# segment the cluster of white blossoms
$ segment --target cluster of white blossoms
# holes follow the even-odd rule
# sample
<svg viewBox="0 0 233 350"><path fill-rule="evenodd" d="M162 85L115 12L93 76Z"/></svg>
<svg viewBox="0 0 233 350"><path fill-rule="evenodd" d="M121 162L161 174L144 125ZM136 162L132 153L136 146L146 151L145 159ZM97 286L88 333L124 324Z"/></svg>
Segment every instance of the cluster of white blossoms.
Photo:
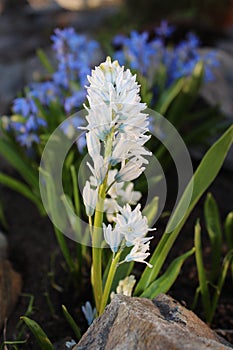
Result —
<svg viewBox="0 0 233 350"><path fill-rule="evenodd" d="M147 222L147 218L143 216L140 210L140 205L139 203L133 211L128 203L122 208L121 207L120 212L116 216L114 229L110 224L107 226L103 223L104 235L105 240L110 247L114 255L119 249L123 249L125 247L133 247L130 252L121 263L133 261L142 262L146 264L150 267L153 267L149 263L144 260L151 254L148 252L149 248L150 240L154 237L145 237L148 232L155 229L149 229Z"/></svg>
<svg viewBox="0 0 233 350"><path fill-rule="evenodd" d="M86 136L88 152L92 160L92 164L87 163L92 175L85 185L83 191L83 197L87 215L91 216L94 214L100 191L104 183L107 190L105 194L104 207L108 221L113 222L113 226L103 224L104 237L111 249L115 253L124 246L132 247L131 251L123 261L137 261L144 262L150 266L144 259L148 256L149 242L152 237L144 238L149 230L146 217L142 216L139 204L133 211L129 205L136 205L141 196L140 192L134 190L132 181L140 176L148 163L146 157L152 154L143 146L151 137L147 135L149 122L147 114L142 112L146 109L146 104L142 103L139 94L140 87L136 81L136 76L131 74L130 70L124 70L117 61L112 62L109 56L104 63L94 69L88 79L90 84L87 88L89 107L85 107L87 111L86 119L89 124L85 127L87 131Z"/></svg>

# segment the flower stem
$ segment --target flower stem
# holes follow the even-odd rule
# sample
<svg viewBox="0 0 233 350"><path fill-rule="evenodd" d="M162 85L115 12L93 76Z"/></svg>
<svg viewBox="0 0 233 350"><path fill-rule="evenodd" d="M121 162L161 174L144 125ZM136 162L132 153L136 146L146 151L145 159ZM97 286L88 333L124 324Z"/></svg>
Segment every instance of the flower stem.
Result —
<svg viewBox="0 0 233 350"><path fill-rule="evenodd" d="M102 251L101 247L102 239L102 227L103 221L104 201L106 194L107 185L108 171L103 182L99 189L99 196L96 207L94 221L94 225L92 237L92 274L91 276L96 308L98 315L100 311L100 307L102 299ZM108 137L106 142L104 159L107 160L111 154L112 150L112 145L114 132L113 129Z"/></svg>
<svg viewBox="0 0 233 350"><path fill-rule="evenodd" d="M102 255L101 242L101 238L102 230L101 230L103 219L103 212L104 200L105 199L101 198L101 193L100 193L98 202L97 202L94 221L94 225L92 237L92 283L95 301L97 313L99 312L99 309L102 296ZM102 192L101 189L100 187L100 192ZM104 184L100 186L102 187Z"/></svg>
<svg viewBox="0 0 233 350"><path fill-rule="evenodd" d="M112 262L109 271L104 290L103 294L99 311L99 315L101 315L103 313L104 309L107 304L113 281L118 265L121 253L121 250L119 250L115 257L112 260Z"/></svg>

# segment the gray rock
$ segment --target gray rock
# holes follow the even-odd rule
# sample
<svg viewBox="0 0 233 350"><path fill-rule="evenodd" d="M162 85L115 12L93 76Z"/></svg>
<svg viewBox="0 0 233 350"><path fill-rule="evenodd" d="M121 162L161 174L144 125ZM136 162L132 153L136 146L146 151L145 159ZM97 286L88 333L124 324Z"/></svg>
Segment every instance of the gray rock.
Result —
<svg viewBox="0 0 233 350"><path fill-rule="evenodd" d="M116 295L110 304L102 315L96 319L73 350L129 350L133 349L142 350L206 350L227 350L232 348L230 344L222 340L202 321L193 313L168 296L162 294L152 301L144 298L133 298L120 295Z"/></svg>
<svg viewBox="0 0 233 350"><path fill-rule="evenodd" d="M21 277L18 273L14 271L9 261L5 260L0 263L0 330L3 325L5 320L8 318L14 307L20 294L22 286L22 281Z"/></svg>
<svg viewBox="0 0 233 350"><path fill-rule="evenodd" d="M10 105L12 101L16 96L16 93L23 87L24 79L23 72L24 74L24 66L22 62L17 62L19 63L5 64L0 64L0 74L1 78L0 89L0 115L5 114Z"/></svg>
<svg viewBox="0 0 233 350"><path fill-rule="evenodd" d="M4 260L7 256L7 249L8 245L7 244L7 240L4 234L0 231L0 262Z"/></svg>
<svg viewBox="0 0 233 350"><path fill-rule="evenodd" d="M228 116L233 119L233 63L232 54L229 52L220 49L216 50L217 54L217 58L220 64L218 68L217 66L214 71L215 81L203 85L201 89L201 95L209 104L214 106L219 104L222 112ZM202 49L201 52L206 54L209 50L207 49ZM232 46L232 52L233 50L233 44L228 43Z"/></svg>

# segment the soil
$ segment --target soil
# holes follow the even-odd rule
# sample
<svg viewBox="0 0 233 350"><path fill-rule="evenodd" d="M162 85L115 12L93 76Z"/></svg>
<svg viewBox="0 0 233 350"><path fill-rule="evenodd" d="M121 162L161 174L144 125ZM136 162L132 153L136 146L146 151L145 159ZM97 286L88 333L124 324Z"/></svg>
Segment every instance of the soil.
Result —
<svg viewBox="0 0 233 350"><path fill-rule="evenodd" d="M7 189L2 189L5 207L6 217L8 224L7 236L9 243L9 257L15 269L20 272L23 278L23 288L22 293L14 310L9 318L5 327L6 340L16 340L22 330L21 339L27 339L26 343L19 347L19 349L32 350L38 349L35 339L28 329L19 324L20 316L25 315L28 309L30 297L34 299L32 312L28 316L39 323L53 343L64 344L65 339L76 338L62 313L61 305L64 304L77 322L83 332L88 327L80 310L82 305L91 298L91 293L87 267L83 267L86 271L84 279L85 288L80 287L80 280L75 284L71 281L53 231L52 225L47 218L41 218L35 207L26 199ZM232 281L230 273L225 283L214 319L211 327L233 344L233 317ZM185 263L180 275L168 294L184 304L190 309L197 285L197 273L194 258L190 257ZM231 188L232 172L227 170L223 169L209 190L218 202L222 218L226 217L227 213L232 209L233 195ZM193 229L197 216L202 218L204 195L193 212L174 246L166 264L174 258L193 246ZM204 234L204 259L208 260L209 254L208 241ZM162 230L167 220L162 218L157 224L158 230L158 237L162 234ZM199 317L204 318L200 303L195 311ZM74 242L67 239L70 250L74 249ZM172 185L168 193L175 192ZM173 178L174 174L170 173L169 178ZM141 266L135 271L137 275ZM8 349L12 349L12 345L8 345ZM65 348L58 345L57 349Z"/></svg>

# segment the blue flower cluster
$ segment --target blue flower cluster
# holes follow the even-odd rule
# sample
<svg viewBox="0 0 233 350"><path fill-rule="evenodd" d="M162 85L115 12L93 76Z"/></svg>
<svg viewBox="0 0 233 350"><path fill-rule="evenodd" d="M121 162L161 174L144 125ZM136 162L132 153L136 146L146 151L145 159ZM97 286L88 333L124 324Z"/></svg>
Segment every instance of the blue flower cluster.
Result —
<svg viewBox="0 0 233 350"><path fill-rule="evenodd" d="M56 29L51 37L53 50L55 54L56 64L55 70L48 80L40 82L35 82L26 88L25 96L15 99L13 103L13 115L7 123L7 130L13 131L18 142L29 149L33 143L40 143L40 132L51 125L56 126L77 108L81 107L86 98L85 84L92 68L100 54L100 47L99 43L75 32L74 27L65 29ZM125 65L145 77L149 88L153 93L153 100L157 99L159 88L167 88L175 81L181 77L191 75L197 62L203 60L205 69L205 81L210 81L214 79L213 68L219 64L214 50L202 55L199 50L200 43L197 37L190 32L185 39L173 47L167 45L168 39L174 32L174 27L163 21L159 27L151 35L147 32L132 31L129 37L120 34L114 38L113 43L117 49L114 54L114 59L118 60L121 65ZM68 134L72 131L71 127L76 128L80 123L78 116L76 121L73 117L73 125L63 123L63 131ZM57 114L61 113L57 121L52 122L54 106L59 106ZM161 75L164 82L158 83Z"/></svg>
<svg viewBox="0 0 233 350"><path fill-rule="evenodd" d="M203 61L205 69L204 77L205 83L214 79L212 70L219 65L215 51L211 51L206 54L199 53L200 42L196 35L189 33L185 39L173 47L166 45L167 39L171 36L175 29L173 26L169 26L166 21L162 21L160 26L154 30L153 39L150 40L148 32L139 33L135 31L132 31L129 37L121 35L116 36L113 41L113 45L121 48L116 51L114 58L118 59L119 63L127 65L132 69L136 70L146 77L151 85L154 83L154 79L161 69L164 68L166 72L165 88L169 87L174 81L181 77L191 75L195 66L199 61Z"/></svg>
<svg viewBox="0 0 233 350"><path fill-rule="evenodd" d="M93 65L93 58L98 57L99 45L95 40L90 40L84 35L77 34L73 28L68 28L64 29L55 29L54 33L51 37L53 43L52 47L54 51L57 65L56 70L49 80L41 82L33 82L27 89L24 97L17 98L13 101L13 105L12 109L14 114L11 118L8 124L8 130L14 131L17 140L22 146L31 147L33 142L40 143L39 131L47 126L47 122L44 116L50 112L50 106L54 103L59 103L59 106L63 106L64 117L82 105L86 97L85 85L87 82L87 76L90 72Z"/></svg>

